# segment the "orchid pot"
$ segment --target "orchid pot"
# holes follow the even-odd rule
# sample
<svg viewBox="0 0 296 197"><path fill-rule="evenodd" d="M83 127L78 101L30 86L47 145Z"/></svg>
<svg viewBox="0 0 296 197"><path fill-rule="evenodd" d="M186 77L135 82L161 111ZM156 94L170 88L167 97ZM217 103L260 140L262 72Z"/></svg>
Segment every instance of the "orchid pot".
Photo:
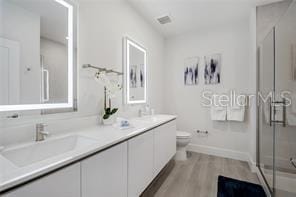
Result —
<svg viewBox="0 0 296 197"><path fill-rule="evenodd" d="M104 125L113 125L114 123L114 116L110 116L108 119L104 119L103 117L102 121Z"/></svg>

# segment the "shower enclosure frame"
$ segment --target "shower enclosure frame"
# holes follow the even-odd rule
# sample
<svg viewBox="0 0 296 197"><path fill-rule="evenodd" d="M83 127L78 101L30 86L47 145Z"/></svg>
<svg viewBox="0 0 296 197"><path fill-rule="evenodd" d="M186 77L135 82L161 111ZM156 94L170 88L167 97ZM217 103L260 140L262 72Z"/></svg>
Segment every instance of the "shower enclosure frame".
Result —
<svg viewBox="0 0 296 197"><path fill-rule="evenodd" d="M257 96L256 103L256 152L256 161L257 159L256 165L263 180L264 181L270 195L271 195L275 192L273 191L275 180L275 160L273 160L273 183L271 188L266 178L260 165L260 131L260 108L258 98ZM261 52L259 46L257 49L257 53L256 58L257 56L256 62L257 60L256 75L256 92L259 93L260 91L260 60ZM276 58L275 53L276 53L275 46L273 48L273 70L275 70L275 62ZM273 87L272 92L274 95L275 89L275 71L273 74ZM273 32L273 43L275 43L275 26L274 26L271 31ZM275 139L275 128L274 126L272 127L273 133L273 142ZM274 159L275 153L275 146L273 146L273 157Z"/></svg>
<svg viewBox="0 0 296 197"><path fill-rule="evenodd" d="M296 14L294 14L296 9L296 0L293 0L277 23L273 26L271 31L267 35L262 43L262 47L257 47L257 57L256 92L261 93L267 90L272 93L272 97L268 104L257 100L256 115L256 164L259 172L265 183L267 189L271 196L296 196L296 170L291 166L294 162L289 159L296 155L294 149L296 139L294 133L296 125L288 123L292 116L292 111L289 111L286 98L280 98L279 94L287 90L291 90L289 98L295 90L296 83L294 84L295 79L289 76L293 68L293 51L291 46L296 43ZM272 59L272 62L267 60L268 58Z"/></svg>

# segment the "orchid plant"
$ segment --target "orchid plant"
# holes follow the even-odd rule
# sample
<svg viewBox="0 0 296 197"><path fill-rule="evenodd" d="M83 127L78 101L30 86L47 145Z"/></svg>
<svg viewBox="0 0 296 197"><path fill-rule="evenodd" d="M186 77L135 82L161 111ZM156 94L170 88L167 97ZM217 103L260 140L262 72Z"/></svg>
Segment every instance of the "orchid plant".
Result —
<svg viewBox="0 0 296 197"><path fill-rule="evenodd" d="M103 119L106 120L108 119L114 114L118 111L118 108L114 108L112 109L111 103L111 99L114 98L115 98L117 92L121 91L122 90L122 86L118 83L118 81L111 77L112 76L108 77L105 72L97 72L95 75L95 77L96 81L97 81L104 86L104 112ZM107 100L109 101L108 106L107 108Z"/></svg>

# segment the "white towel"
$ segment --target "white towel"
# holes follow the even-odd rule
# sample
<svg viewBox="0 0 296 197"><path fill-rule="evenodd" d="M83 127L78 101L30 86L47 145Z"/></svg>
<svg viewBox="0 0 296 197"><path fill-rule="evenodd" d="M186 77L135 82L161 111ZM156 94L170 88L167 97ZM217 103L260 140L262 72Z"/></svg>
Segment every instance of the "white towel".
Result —
<svg viewBox="0 0 296 197"><path fill-rule="evenodd" d="M123 118L119 117L116 119L116 121L113 125L115 128L123 130L124 129L134 128L133 127L133 126L128 119Z"/></svg>
<svg viewBox="0 0 296 197"><path fill-rule="evenodd" d="M225 121L226 119L226 107L218 106L212 106L211 109L211 119L215 121Z"/></svg>
<svg viewBox="0 0 296 197"><path fill-rule="evenodd" d="M236 101L240 103L235 103L231 105L227 106L227 120L233 121L237 121L242 122L244 121L245 113L246 98L244 97L240 97L238 101Z"/></svg>
<svg viewBox="0 0 296 197"><path fill-rule="evenodd" d="M230 106L228 107L227 108L227 120L234 121L238 121L242 122L244 121L245 113L245 106Z"/></svg>

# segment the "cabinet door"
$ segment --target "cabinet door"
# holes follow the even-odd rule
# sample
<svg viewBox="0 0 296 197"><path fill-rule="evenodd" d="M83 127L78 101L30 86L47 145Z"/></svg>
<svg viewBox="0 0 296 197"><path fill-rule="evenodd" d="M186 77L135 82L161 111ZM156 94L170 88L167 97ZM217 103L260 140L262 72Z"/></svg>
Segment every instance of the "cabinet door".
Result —
<svg viewBox="0 0 296 197"><path fill-rule="evenodd" d="M21 187L8 193L3 195L2 197L80 197L80 164L78 163L53 173Z"/></svg>
<svg viewBox="0 0 296 197"><path fill-rule="evenodd" d="M82 175L82 197L127 197L127 142L123 143L115 146L89 158L81 162L82 170L81 177Z"/></svg>
<svg viewBox="0 0 296 197"><path fill-rule="evenodd" d="M149 131L132 139L128 141L128 197L138 197L145 189L149 185L153 178L153 160L154 154L153 131Z"/></svg>
<svg viewBox="0 0 296 197"><path fill-rule="evenodd" d="M175 155L176 151L176 121L172 121L168 123L154 129L154 144L155 148L154 153L154 176L156 176L170 160Z"/></svg>

